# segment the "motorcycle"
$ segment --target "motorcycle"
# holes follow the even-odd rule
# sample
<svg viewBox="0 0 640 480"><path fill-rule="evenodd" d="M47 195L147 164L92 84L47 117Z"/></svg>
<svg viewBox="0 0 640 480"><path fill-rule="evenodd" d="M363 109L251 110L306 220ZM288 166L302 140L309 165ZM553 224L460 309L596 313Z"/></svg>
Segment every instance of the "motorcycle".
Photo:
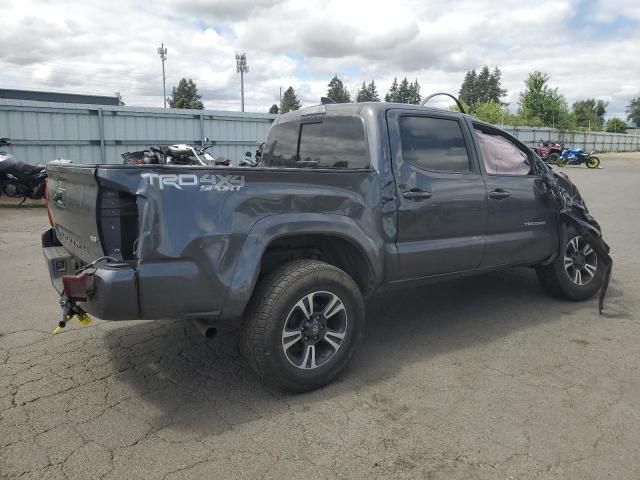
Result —
<svg viewBox="0 0 640 480"><path fill-rule="evenodd" d="M239 161L238 165L244 167L257 167L261 163L262 157L262 153L264 146L264 142L258 143L258 147L255 152L255 159L252 159L251 153L250 151L246 151L243 158Z"/></svg>
<svg viewBox="0 0 640 480"><path fill-rule="evenodd" d="M556 164L558 159L561 157L563 148L562 144L545 141L541 139L539 146L533 146L532 148L538 155L542 160L549 164Z"/></svg>
<svg viewBox="0 0 640 480"><path fill-rule="evenodd" d="M45 166L39 165L31 165L18 160L11 154L0 149L0 196L5 195L9 197L22 198L21 205L28 199L40 199L44 197L45 191L45 183L47 175ZM0 141L0 148L10 146L9 139L3 138Z"/></svg>
<svg viewBox="0 0 640 480"><path fill-rule="evenodd" d="M565 148L557 162L557 166L562 167L569 165L577 165L586 164L587 167L593 169L598 168L600 164L600 159L593 154L597 151L593 150L589 153L584 153L582 149L575 149Z"/></svg>
<svg viewBox="0 0 640 480"><path fill-rule="evenodd" d="M137 165L150 164L173 165L220 166L231 166L231 161L222 157L215 158L207 151L212 145L197 147L186 144L177 144L168 146L163 145L155 146L150 146L145 150L133 152L126 152L121 155L124 164L133 164ZM204 140L208 142L208 137Z"/></svg>

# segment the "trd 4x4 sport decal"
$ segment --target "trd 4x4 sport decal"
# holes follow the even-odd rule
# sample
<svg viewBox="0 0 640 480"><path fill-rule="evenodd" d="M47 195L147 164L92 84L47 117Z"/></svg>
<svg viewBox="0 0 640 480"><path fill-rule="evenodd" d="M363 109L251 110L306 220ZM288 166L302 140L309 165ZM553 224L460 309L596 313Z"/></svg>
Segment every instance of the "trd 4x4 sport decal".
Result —
<svg viewBox="0 0 640 480"><path fill-rule="evenodd" d="M187 188L195 187L202 191L237 191L245 185L244 176L240 175L208 174L199 175L195 174L172 174L142 173L141 176L148 181L151 186L158 185L161 191L168 187L174 188L180 190Z"/></svg>

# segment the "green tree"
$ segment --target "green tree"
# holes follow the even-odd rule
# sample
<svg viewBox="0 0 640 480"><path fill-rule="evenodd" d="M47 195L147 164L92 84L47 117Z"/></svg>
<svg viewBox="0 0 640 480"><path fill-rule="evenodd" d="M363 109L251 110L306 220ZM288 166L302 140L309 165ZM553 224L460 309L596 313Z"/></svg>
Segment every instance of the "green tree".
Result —
<svg viewBox="0 0 640 480"><path fill-rule="evenodd" d="M271 114L278 114L279 112L279 108L277 104L274 104L270 107L269 112Z"/></svg>
<svg viewBox="0 0 640 480"><path fill-rule="evenodd" d="M465 77L460 88L458 95L460 101L467 105L474 105L477 100L477 94L476 90L477 82L477 75L475 69L466 72Z"/></svg>
<svg viewBox="0 0 640 480"><path fill-rule="evenodd" d="M572 107L578 127L590 128L592 130L600 130L604 124L604 117L608 103L601 100L591 99L586 99L584 100L576 101Z"/></svg>
<svg viewBox="0 0 640 480"><path fill-rule="evenodd" d="M411 87L406 76L400 83L398 90L398 102L408 104L411 96Z"/></svg>
<svg viewBox="0 0 640 480"><path fill-rule="evenodd" d="M533 126L547 126L559 128L561 130L566 130L575 126L575 117L569 111L567 102L564 96L559 93L557 88L552 88L548 86L549 76L539 71L531 72L525 82L525 90L520 93L518 113L525 124Z"/></svg>
<svg viewBox="0 0 640 480"><path fill-rule="evenodd" d="M420 86L417 77L414 82L409 85L409 96L406 103L419 105L421 102Z"/></svg>
<svg viewBox="0 0 640 480"><path fill-rule="evenodd" d="M397 80L397 78L394 78L394 80L388 92L385 96L385 102L400 103L399 98L399 88Z"/></svg>
<svg viewBox="0 0 640 480"><path fill-rule="evenodd" d="M626 122L620 118L614 117L607 121L606 126L606 131L614 133L626 133Z"/></svg>
<svg viewBox="0 0 640 480"><path fill-rule="evenodd" d="M505 96L507 92L501 85L501 79L502 73L497 66L492 72L486 65L481 68L480 73L476 73L475 69L467 71L459 91L459 99L470 107L471 112L475 111L476 104L481 103L492 102L501 103L501 99Z"/></svg>
<svg viewBox="0 0 640 480"><path fill-rule="evenodd" d="M638 98L631 99L629 105L626 106L627 120L637 123L635 125L640 125L640 97L636 97Z"/></svg>
<svg viewBox="0 0 640 480"><path fill-rule="evenodd" d="M363 81L362 85L358 92L356 102L379 102L380 100L375 83L373 80L368 84Z"/></svg>
<svg viewBox="0 0 640 480"><path fill-rule="evenodd" d="M201 99L202 96L198 94L197 87L194 81L191 79L182 78L177 86L173 87L171 96L169 98L169 102L170 108L199 109L205 109Z"/></svg>
<svg viewBox="0 0 640 480"><path fill-rule="evenodd" d="M290 85L284 92L279 110L279 113L283 114L290 111L294 111L300 109L301 105L296 95L295 90Z"/></svg>
<svg viewBox="0 0 640 480"><path fill-rule="evenodd" d="M335 74L328 85L327 97L333 100L337 103L349 103L351 100L350 95L348 91L344 85L341 79Z"/></svg>
<svg viewBox="0 0 640 480"><path fill-rule="evenodd" d="M489 100L476 103L473 114L474 117L491 124L500 124L505 118L509 118L509 113L501 103L493 100Z"/></svg>

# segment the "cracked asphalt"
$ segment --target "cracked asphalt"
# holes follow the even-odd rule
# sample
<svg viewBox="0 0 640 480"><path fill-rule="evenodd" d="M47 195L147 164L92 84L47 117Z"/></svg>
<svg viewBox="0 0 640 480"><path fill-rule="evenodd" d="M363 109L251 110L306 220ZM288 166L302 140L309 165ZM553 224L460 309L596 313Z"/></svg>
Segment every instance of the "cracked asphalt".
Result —
<svg viewBox="0 0 640 480"><path fill-rule="evenodd" d="M596 300L576 304L548 298L539 288L533 270L518 269L388 294L373 299L369 304L366 337L351 367L331 386L305 395L288 395L265 388L237 354L235 331L223 330L215 340L205 340L188 322L94 322L86 328L74 322L56 337L50 334L61 313L40 251L39 234L47 223L45 209L0 205L0 474L3 478L64 479L278 479L291 477L360 479L387 478L472 479L631 479L640 477L640 314L640 275L638 245L640 234L640 154L603 155L602 169L566 168L604 229L615 263L604 315L598 316Z"/></svg>

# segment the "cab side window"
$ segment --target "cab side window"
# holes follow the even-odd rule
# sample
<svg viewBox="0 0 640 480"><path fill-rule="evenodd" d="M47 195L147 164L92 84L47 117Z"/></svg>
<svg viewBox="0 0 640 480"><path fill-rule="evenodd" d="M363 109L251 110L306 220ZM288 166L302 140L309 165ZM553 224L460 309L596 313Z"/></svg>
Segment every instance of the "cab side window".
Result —
<svg viewBox="0 0 640 480"><path fill-rule="evenodd" d="M467 173L471 172L470 162L463 134L459 123L455 120L431 117L413 116L404 116L399 119L400 140L401 144L403 161L424 169L437 172L454 173Z"/></svg>
<svg viewBox="0 0 640 480"><path fill-rule="evenodd" d="M485 169L488 174L503 175L528 175L531 171L531 167L528 154L507 138L499 134L495 134L475 128L474 131L480 147L482 159L484 163Z"/></svg>

